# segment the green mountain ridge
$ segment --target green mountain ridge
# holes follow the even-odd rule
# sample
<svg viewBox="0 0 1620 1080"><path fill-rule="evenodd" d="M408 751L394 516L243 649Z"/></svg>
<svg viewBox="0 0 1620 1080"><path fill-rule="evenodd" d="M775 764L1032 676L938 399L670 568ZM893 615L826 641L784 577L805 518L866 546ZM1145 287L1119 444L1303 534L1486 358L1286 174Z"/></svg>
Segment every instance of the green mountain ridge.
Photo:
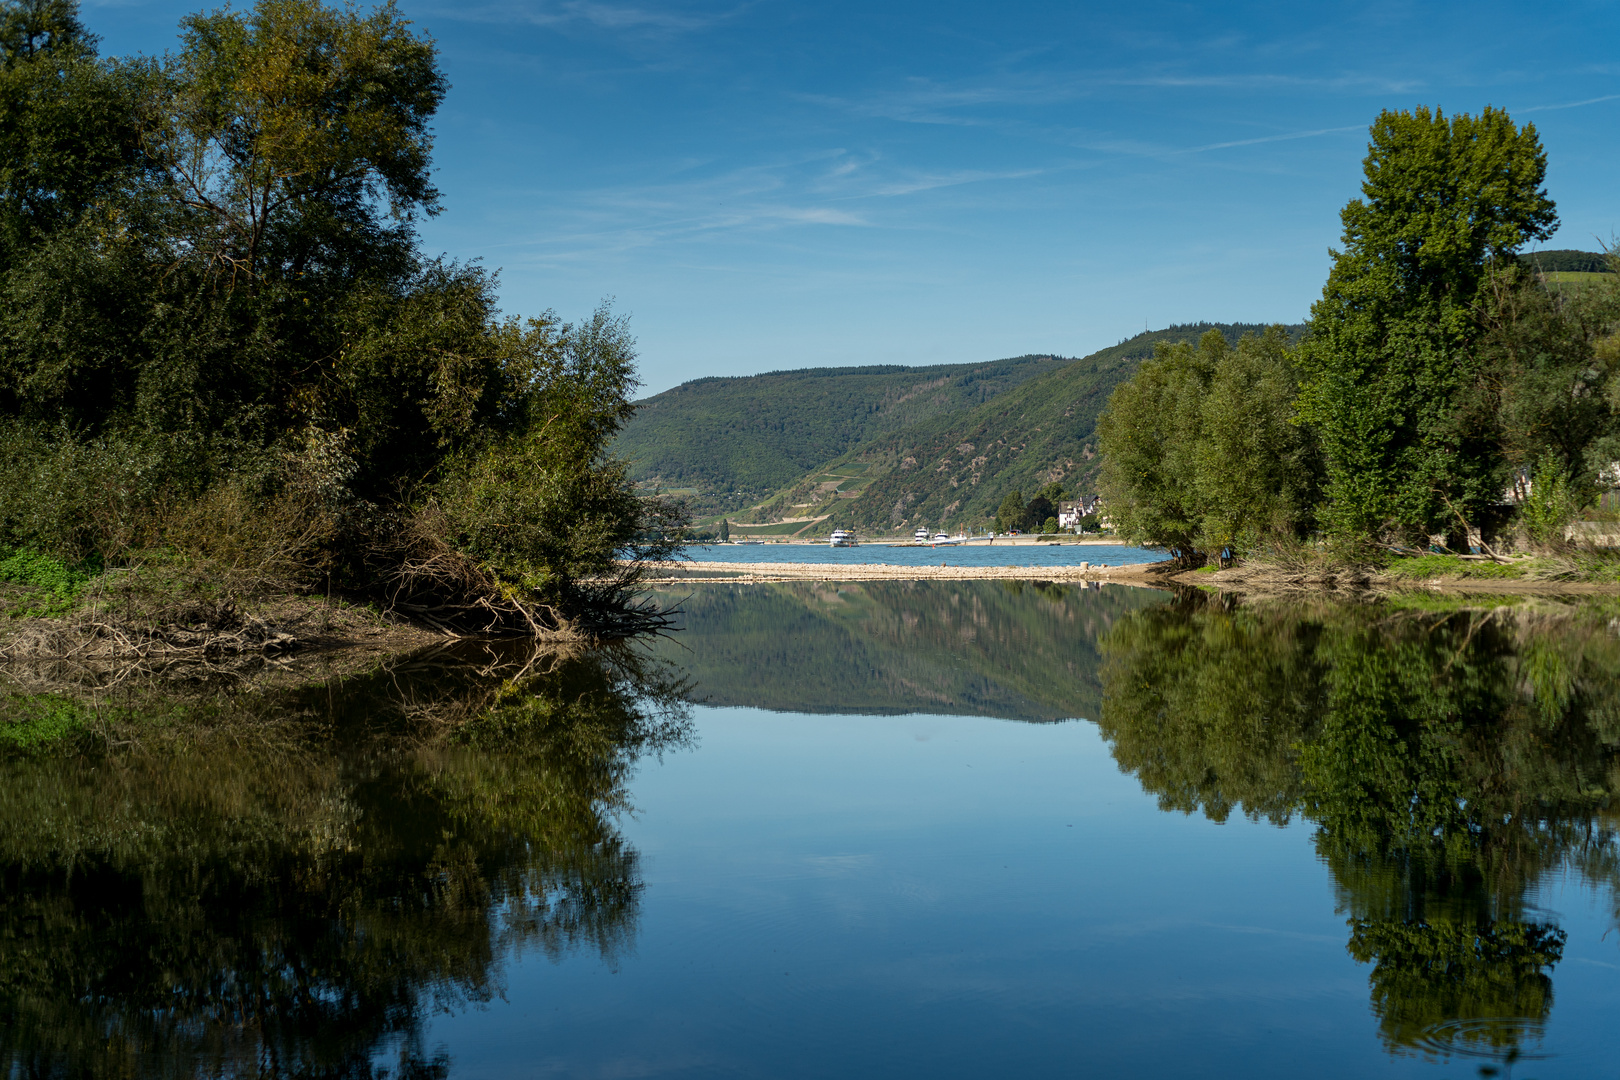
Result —
<svg viewBox="0 0 1620 1080"><path fill-rule="evenodd" d="M1193 341L1210 329L1219 329L1230 341L1264 330L1264 324L1191 323L1147 332L1031 379L978 406L933 416L895 431L881 433L824 464L735 521L764 523L810 519L799 529L821 533L840 526L870 533L906 529L920 524L947 528L985 524L1008 492L1018 490L1027 498L1047 482L1060 482L1072 492L1090 492L1099 466L1094 443L1095 422L1116 385L1129 377L1158 344ZM1285 327L1296 340L1304 332L1302 324Z"/></svg>
<svg viewBox="0 0 1620 1080"><path fill-rule="evenodd" d="M701 514L742 508L790 485L813 468L886 431L899 429L941 414L965 411L1073 361L1042 353L989 362L918 367L880 366L799 369L739 377L696 379L638 402L636 415L623 429L614 452L630 461L635 481L681 491Z"/></svg>

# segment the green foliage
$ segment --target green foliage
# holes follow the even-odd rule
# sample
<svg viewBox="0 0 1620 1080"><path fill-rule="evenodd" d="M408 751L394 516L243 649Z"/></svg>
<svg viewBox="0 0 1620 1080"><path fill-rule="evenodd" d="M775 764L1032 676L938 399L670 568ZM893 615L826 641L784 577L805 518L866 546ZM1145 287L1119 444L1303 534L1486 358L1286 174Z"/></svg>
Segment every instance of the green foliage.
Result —
<svg viewBox="0 0 1620 1080"><path fill-rule="evenodd" d="M54 557L26 549L19 549L0 556L0 582L21 587L15 590L0 590L0 613L23 618L60 614L70 609L76 604L86 585L102 571L99 559L70 565Z"/></svg>
<svg viewBox="0 0 1620 1080"><path fill-rule="evenodd" d="M0 558L0 581L26 586L64 598L72 596L99 572L99 566L94 565L71 567L56 558L34 551L16 550Z"/></svg>
<svg viewBox="0 0 1620 1080"><path fill-rule="evenodd" d="M1545 453L1537 465L1530 490L1525 499L1521 512L1524 525L1531 539L1543 545L1563 542L1565 528L1575 515L1577 507L1572 494L1569 473L1563 462L1551 453Z"/></svg>
<svg viewBox="0 0 1620 1080"><path fill-rule="evenodd" d="M1206 333L1197 345L1160 346L1155 357L1115 391L1097 424L1103 458L1102 493L1121 539L1186 552L1213 553L1224 548L1250 550L1269 539L1298 535L1310 525L1318 467L1312 434L1294 423L1294 380L1288 345L1283 328L1272 328L1262 335L1242 337L1234 349L1219 332Z"/></svg>
<svg viewBox="0 0 1620 1080"><path fill-rule="evenodd" d="M494 277L480 268L424 258L416 243L415 223L441 209L431 178L431 121L448 87L432 45L389 3L369 11L306 0L270 0L184 19L180 49L159 59L99 60L72 7L57 0L3 0L0 12L0 443L10 467L0 481L0 542L72 559L176 547L214 559L222 546L196 526L199 506L233 515L215 531L234 536L273 522L284 534L234 548L284 551L281 566L303 580L398 592L399 556L408 551L484 568L449 574L469 581L481 574L543 590L549 604L579 602L568 583L612 569L612 552L657 555L677 518L661 500L641 500L609 449L631 411L633 345L622 323L603 311L573 327L548 314L526 322L499 316Z"/></svg>
<svg viewBox="0 0 1620 1080"><path fill-rule="evenodd" d="M1478 410L1493 417L1503 460L1510 469L1532 539L1543 544L1562 540L1561 526L1613 481L1605 475L1620 456L1620 417L1615 408L1620 391L1620 277L1574 293L1554 291L1532 276L1510 268L1490 275L1477 308L1483 332L1478 346L1488 372L1477 390Z"/></svg>
<svg viewBox="0 0 1620 1080"><path fill-rule="evenodd" d="M948 412L871 439L811 473L766 502L762 517L800 516L809 507L834 516L824 527L846 526L876 533L921 523L980 526L994 523L999 504L1008 490L1033 491L1054 483L1071 492L1092 484L1098 462L1092 428L1111 388L1130 375L1139 360L1152 355L1155 342L1189 340L1213 327L1202 322L1145 333L1030 380L970 410ZM870 478L856 498L833 499L818 491L817 477L858 470ZM1253 328L1241 323L1214 326L1233 338Z"/></svg>
<svg viewBox="0 0 1620 1080"><path fill-rule="evenodd" d="M1327 524L1341 536L1422 535L1455 527L1456 512L1475 521L1494 503L1506 480L1500 453L1470 392L1481 377L1474 306L1491 263L1507 261L1521 244L1550 235L1556 224L1553 206L1542 187L1547 162L1532 124L1520 129L1500 109L1451 117L1421 107L1411 112L1385 112L1373 123L1362 198L1350 201L1341 214L1345 232L1321 299L1312 308L1311 334L1299 354L1304 377L1299 413L1320 431L1327 467Z"/></svg>
<svg viewBox="0 0 1620 1080"><path fill-rule="evenodd" d="M1021 492L1014 490L1005 496L997 511L995 521L996 532L1004 532L1021 530L1025 527L1026 507Z"/></svg>

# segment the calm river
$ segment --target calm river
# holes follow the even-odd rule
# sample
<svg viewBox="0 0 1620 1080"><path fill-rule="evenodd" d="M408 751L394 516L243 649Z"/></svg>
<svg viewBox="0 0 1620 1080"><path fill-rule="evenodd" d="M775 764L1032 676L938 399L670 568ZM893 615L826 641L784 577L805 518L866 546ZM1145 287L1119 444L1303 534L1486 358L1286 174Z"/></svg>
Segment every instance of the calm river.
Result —
<svg viewBox="0 0 1620 1080"><path fill-rule="evenodd" d="M272 669L42 693L44 672L24 673L0 726L0 1056L7 1076L680 1077L1589 1077L1614 1075L1620 1051L1620 820L1620 644L1606 607L1548 602L1469 610L1318 602L1237 606L1201 595L1004 582L699 585L679 593L685 628L647 647L556 657L508 644L464 643L329 677Z"/></svg>

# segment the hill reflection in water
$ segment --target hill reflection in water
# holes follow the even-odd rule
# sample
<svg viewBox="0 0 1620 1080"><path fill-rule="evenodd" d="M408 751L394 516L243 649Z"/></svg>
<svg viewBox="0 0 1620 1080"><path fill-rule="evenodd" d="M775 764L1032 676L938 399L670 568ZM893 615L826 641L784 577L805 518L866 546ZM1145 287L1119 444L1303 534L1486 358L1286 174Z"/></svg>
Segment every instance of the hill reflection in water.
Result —
<svg viewBox="0 0 1620 1080"><path fill-rule="evenodd" d="M655 644L656 653L688 671L694 700L715 705L756 707L785 712L859 714L939 713L1043 721L1097 716L1100 703L1098 640L1123 616L1164 601L1165 593L1128 587L1022 581L880 581L733 585L711 584L659 595L683 611L680 633Z"/></svg>

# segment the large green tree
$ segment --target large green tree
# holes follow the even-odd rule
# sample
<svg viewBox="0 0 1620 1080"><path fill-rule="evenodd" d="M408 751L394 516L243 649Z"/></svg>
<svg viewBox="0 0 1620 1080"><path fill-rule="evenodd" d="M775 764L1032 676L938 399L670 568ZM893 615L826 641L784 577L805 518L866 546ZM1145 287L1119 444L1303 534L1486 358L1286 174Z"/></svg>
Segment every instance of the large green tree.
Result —
<svg viewBox="0 0 1620 1080"><path fill-rule="evenodd" d="M1327 467L1327 523L1341 536L1367 538L1392 534L1418 537L1460 528L1460 519L1478 519L1499 496L1506 476L1488 412L1477 408L1471 390L1481 378L1474 306L1491 262L1508 260L1521 244L1549 236L1557 224L1553 204L1543 188L1547 160L1533 125L1517 126L1505 111L1487 107L1477 116L1419 109L1382 113L1372 126L1361 198L1350 201L1341 213L1344 234L1321 299L1313 306L1309 337L1299 353L1304 378L1300 414L1320 431Z"/></svg>

